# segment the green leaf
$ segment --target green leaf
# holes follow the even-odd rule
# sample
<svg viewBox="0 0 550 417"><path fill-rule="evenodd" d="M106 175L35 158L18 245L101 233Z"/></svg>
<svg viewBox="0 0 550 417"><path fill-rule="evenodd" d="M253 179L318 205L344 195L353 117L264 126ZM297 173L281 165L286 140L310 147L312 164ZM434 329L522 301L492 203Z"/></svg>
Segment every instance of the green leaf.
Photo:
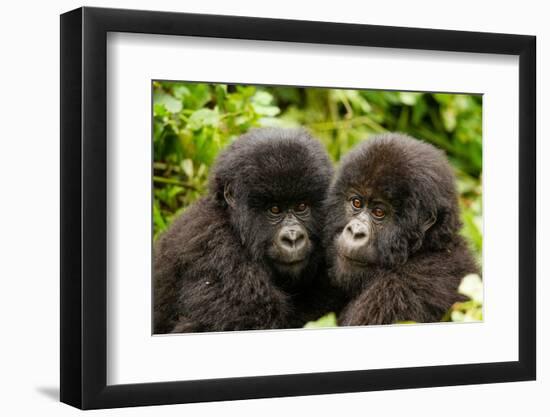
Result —
<svg viewBox="0 0 550 417"><path fill-rule="evenodd" d="M198 170L197 175L197 177L201 178L206 175L207 171L207 166L205 164L201 163Z"/></svg>
<svg viewBox="0 0 550 417"><path fill-rule="evenodd" d="M227 93L227 86L225 85L216 85L215 88L216 103L219 109L223 111L224 109L225 111L225 104Z"/></svg>
<svg viewBox="0 0 550 417"><path fill-rule="evenodd" d="M265 91L258 91L252 98L252 102L261 106L268 106L272 103L273 99L273 96L269 93Z"/></svg>
<svg viewBox="0 0 550 417"><path fill-rule="evenodd" d="M451 320L454 322L463 322L465 317L465 315L463 312L459 311L452 311L451 316Z"/></svg>
<svg viewBox="0 0 550 417"><path fill-rule="evenodd" d="M157 201L156 200L153 206L153 215L155 239L159 234L166 229L167 225L164 219L160 209Z"/></svg>
<svg viewBox="0 0 550 417"><path fill-rule="evenodd" d="M163 92L155 92L153 99L155 105L160 104L164 105L167 111L171 113L178 113L183 109L182 102L178 100L172 96Z"/></svg>
<svg viewBox="0 0 550 417"><path fill-rule="evenodd" d="M449 104L453 99L453 94L440 93L436 93L434 94L433 95L434 99L438 102L445 105Z"/></svg>
<svg viewBox="0 0 550 417"><path fill-rule="evenodd" d="M184 159L181 164L182 168L184 172L188 178L192 178L193 176L194 171L193 162L191 159Z"/></svg>
<svg viewBox="0 0 550 417"><path fill-rule="evenodd" d="M189 89L187 86L183 85L180 84L173 87L173 93L176 98L181 99L184 97L189 95L190 93Z"/></svg>
<svg viewBox="0 0 550 417"><path fill-rule="evenodd" d="M162 117L166 115L167 113L167 111L165 105L161 103L156 103L155 102L153 112L154 110L154 116L157 117Z"/></svg>
<svg viewBox="0 0 550 417"><path fill-rule="evenodd" d="M254 95L256 91L256 87L255 86L251 86L239 85L237 87L236 85L236 90L245 98L249 98L253 96Z"/></svg>
<svg viewBox="0 0 550 417"><path fill-rule="evenodd" d="M212 98L211 92L209 84L197 83L186 83L186 87L187 87L190 93L183 95L184 99L185 107L193 109L199 109L206 105Z"/></svg>
<svg viewBox="0 0 550 417"><path fill-rule="evenodd" d="M359 91L355 90L336 90L336 94L329 94L337 100L342 101L348 100L352 106L355 111L359 110L362 113L368 113L372 111L372 108L369 103L365 97L359 94Z"/></svg>
<svg viewBox="0 0 550 417"><path fill-rule="evenodd" d="M426 114L428 109L425 99L421 98L416 103L413 108L412 117L412 124L415 125L419 125L422 119Z"/></svg>
<svg viewBox="0 0 550 417"><path fill-rule="evenodd" d="M280 109L278 107L274 106L266 106L255 104L253 104L254 111L259 115L264 116L271 117L275 116L280 113Z"/></svg>
<svg viewBox="0 0 550 417"><path fill-rule="evenodd" d="M191 116L188 121L188 128L192 130L198 130L205 126L210 126L214 127L218 125L219 121L219 115L217 111L206 108L202 108L202 109L195 111Z"/></svg>
<svg viewBox="0 0 550 417"><path fill-rule="evenodd" d="M421 93L403 92L399 92L399 97L402 103L406 105L412 106L416 104L421 95Z"/></svg>
<svg viewBox="0 0 550 417"><path fill-rule="evenodd" d="M474 250L479 254L481 254L483 237L481 232L482 228L481 220L481 216L475 214L471 208L462 207L462 215L463 227L461 233L468 241Z"/></svg>
<svg viewBox="0 0 550 417"><path fill-rule="evenodd" d="M317 320L308 322L304 327L305 328L321 328L334 327L338 327L336 315L336 314L332 312L323 316Z"/></svg>
<svg viewBox="0 0 550 417"><path fill-rule="evenodd" d="M273 96L269 93L265 91L257 91L254 95L251 100L252 106L255 113L261 116L273 117L280 113L280 109L276 106L272 105L273 100Z"/></svg>
<svg viewBox="0 0 550 417"><path fill-rule="evenodd" d="M453 131L456 127L457 123L456 113L456 109L453 107L446 107L441 110L441 116L446 130L449 132Z"/></svg>
<svg viewBox="0 0 550 417"><path fill-rule="evenodd" d="M284 128L299 127L299 124L293 123L280 118L270 117L263 117L258 120L259 125L263 127L280 127Z"/></svg>

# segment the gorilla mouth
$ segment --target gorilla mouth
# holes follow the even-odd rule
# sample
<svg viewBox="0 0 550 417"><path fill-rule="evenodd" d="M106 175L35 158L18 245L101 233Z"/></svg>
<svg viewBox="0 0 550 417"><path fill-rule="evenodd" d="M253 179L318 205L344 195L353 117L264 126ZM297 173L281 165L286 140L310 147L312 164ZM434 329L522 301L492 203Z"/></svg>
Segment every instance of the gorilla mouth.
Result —
<svg viewBox="0 0 550 417"><path fill-rule="evenodd" d="M368 262L366 260L358 258L339 252L338 251L338 256L347 262L348 262L362 266L367 266L368 264Z"/></svg>
<svg viewBox="0 0 550 417"><path fill-rule="evenodd" d="M277 262L283 265L290 266L297 265L304 262L306 259L305 257L300 259L287 260L283 260L279 259Z"/></svg>

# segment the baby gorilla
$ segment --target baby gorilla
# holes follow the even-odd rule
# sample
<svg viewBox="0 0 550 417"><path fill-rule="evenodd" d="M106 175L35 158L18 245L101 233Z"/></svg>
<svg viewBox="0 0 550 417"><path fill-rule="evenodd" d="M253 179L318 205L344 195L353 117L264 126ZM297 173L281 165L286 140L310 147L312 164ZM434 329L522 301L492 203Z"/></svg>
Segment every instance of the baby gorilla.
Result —
<svg viewBox="0 0 550 417"><path fill-rule="evenodd" d="M454 176L443 152L428 144L400 134L390 134L373 138L361 144L344 158L327 197L328 220L325 236L332 282L347 292L349 301L338 319L342 325L364 325L393 323L399 321L438 322L452 304L462 298L456 291L462 278L469 273L477 272L477 266L463 239L459 234L460 224Z"/></svg>
<svg viewBox="0 0 550 417"><path fill-rule="evenodd" d="M303 324L295 322L297 316L304 313L295 312L295 301L313 281L322 263L321 234L320 226L323 220L322 206L332 174L332 166L321 144L302 130L259 129L240 137L220 155L210 175L209 194L188 208L159 239L155 247L154 266L154 333L284 328Z"/></svg>

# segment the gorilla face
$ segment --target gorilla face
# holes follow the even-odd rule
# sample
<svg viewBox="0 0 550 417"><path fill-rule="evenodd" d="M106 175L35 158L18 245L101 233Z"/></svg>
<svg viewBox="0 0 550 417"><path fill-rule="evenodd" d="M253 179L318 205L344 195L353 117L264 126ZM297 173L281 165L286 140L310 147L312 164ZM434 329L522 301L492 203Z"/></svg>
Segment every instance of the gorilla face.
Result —
<svg viewBox="0 0 550 417"><path fill-rule="evenodd" d="M284 274L295 275L299 274L307 263L313 247L309 234L305 225L311 221L311 210L306 202L299 202L291 206L284 207L276 203L271 206L267 211L266 217L268 222L273 229L271 242L268 247L267 252L267 256L278 270Z"/></svg>
<svg viewBox="0 0 550 417"><path fill-rule="evenodd" d="M303 200L287 202L281 200L277 201L266 201L263 209L248 205L245 201L236 199L226 186L225 199L233 214L235 225L241 229L241 239L252 251L265 258L276 270L285 275L298 276L307 265L315 245L310 236L316 238L318 233L314 222L315 212L320 211L319 207L311 207L307 201Z"/></svg>
<svg viewBox="0 0 550 417"><path fill-rule="evenodd" d="M371 192L360 193L356 191L349 191L349 197L344 200L344 210L346 223L343 227L341 232L336 235L334 243L337 264L340 271L354 273L371 265L386 265L403 262L407 259L403 256L397 257L405 248L409 248L409 241L400 237L423 234L435 223L435 217L430 215L417 223L418 230L405 229L404 225L400 225L396 218L396 211L391 203Z"/></svg>
<svg viewBox="0 0 550 417"><path fill-rule="evenodd" d="M321 228L324 218L323 204L332 174L332 167L329 159L321 144L302 130L263 129L252 131L235 141L218 160L211 185L215 194L227 209L232 227L237 234L245 251L256 261L266 263L279 274L294 279L299 278L308 265L315 264L313 257L320 256Z"/></svg>
<svg viewBox="0 0 550 417"><path fill-rule="evenodd" d="M458 215L457 200L453 174L442 152L430 145L403 135L392 134L371 139L359 145L344 158L328 194L326 205L327 213L327 226L325 232L325 244L328 249L328 257L333 269L333 275L339 282L356 283L367 279L371 270L378 268L390 269L405 264L410 256L422 250L440 250L446 247L460 226Z"/></svg>
<svg viewBox="0 0 550 417"><path fill-rule="evenodd" d="M375 244L384 227L391 226L388 204L380 200L376 200L368 201L366 196L354 192L346 201L346 216L349 220L341 232L337 237L335 242L338 261L346 267L361 267L369 263L374 264L378 262L379 258L379 254Z"/></svg>

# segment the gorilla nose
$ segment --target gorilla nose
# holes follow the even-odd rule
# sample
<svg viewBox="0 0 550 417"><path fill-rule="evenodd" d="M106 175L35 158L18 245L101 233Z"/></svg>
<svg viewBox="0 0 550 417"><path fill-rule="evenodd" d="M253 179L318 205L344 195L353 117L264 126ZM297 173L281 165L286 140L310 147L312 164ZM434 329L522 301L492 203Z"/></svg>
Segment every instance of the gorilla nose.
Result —
<svg viewBox="0 0 550 417"><path fill-rule="evenodd" d="M348 241L354 244L359 245L366 243L368 239L368 229L366 225L359 221L353 220L346 226L344 230L344 234Z"/></svg>
<svg viewBox="0 0 550 417"><path fill-rule="evenodd" d="M285 228L279 235L279 243L280 247L290 252L297 251L301 250L305 245L305 234L302 230L295 228Z"/></svg>

